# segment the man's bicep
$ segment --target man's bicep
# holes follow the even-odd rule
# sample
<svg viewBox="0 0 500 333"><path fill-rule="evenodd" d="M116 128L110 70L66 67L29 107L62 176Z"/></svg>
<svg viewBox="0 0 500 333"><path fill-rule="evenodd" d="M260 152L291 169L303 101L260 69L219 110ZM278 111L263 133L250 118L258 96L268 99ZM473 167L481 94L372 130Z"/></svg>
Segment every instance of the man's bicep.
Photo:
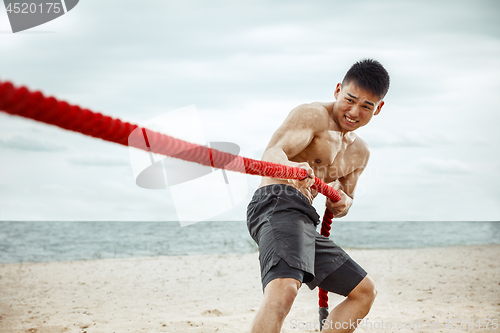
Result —
<svg viewBox="0 0 500 333"><path fill-rule="evenodd" d="M357 169L351 173L343 177L339 178L339 181L341 184L342 189L349 197L354 198L354 194L359 177L361 175L362 171L363 170Z"/></svg>
<svg viewBox="0 0 500 333"><path fill-rule="evenodd" d="M353 158L350 162L354 170L348 174L343 177L339 178L339 180L343 188L343 191L352 198L354 198L354 194L359 178L367 166L370 155L370 152L366 144L358 137L352 153Z"/></svg>
<svg viewBox="0 0 500 333"><path fill-rule="evenodd" d="M343 177L339 178L339 182L340 182L342 186L342 190L349 196L354 199L354 194L359 178L365 169L367 165L369 155L368 154L362 164L358 166L350 173Z"/></svg>

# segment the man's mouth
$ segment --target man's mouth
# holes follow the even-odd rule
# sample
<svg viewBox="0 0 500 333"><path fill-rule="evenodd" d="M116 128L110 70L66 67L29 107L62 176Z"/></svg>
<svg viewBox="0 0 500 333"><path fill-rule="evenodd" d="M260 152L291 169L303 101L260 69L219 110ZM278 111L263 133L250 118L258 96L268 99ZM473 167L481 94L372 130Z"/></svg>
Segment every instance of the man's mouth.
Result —
<svg viewBox="0 0 500 333"><path fill-rule="evenodd" d="M346 122L349 124L355 124L357 121L347 116L345 116Z"/></svg>

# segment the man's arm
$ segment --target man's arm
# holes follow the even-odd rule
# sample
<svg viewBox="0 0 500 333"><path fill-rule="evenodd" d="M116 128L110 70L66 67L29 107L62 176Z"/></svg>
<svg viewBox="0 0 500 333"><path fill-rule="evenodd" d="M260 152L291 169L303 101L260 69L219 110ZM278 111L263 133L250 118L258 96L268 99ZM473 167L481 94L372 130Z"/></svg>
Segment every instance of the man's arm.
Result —
<svg viewBox="0 0 500 333"><path fill-rule="evenodd" d="M314 182L314 172L307 162L298 163L290 160L304 150L311 142L317 133L324 130L328 125L329 118L326 110L322 106L311 104L305 104L294 108L273 135L262 157L262 160L278 163L284 165L303 168L308 172L309 178L305 180L307 182L299 185L310 187Z"/></svg>
<svg viewBox="0 0 500 333"><path fill-rule="evenodd" d="M367 166L370 154L367 145L361 139L357 138L357 146L354 153L357 157L353 160L355 169L350 173L345 176L340 178L329 184L329 185L333 187L339 192L341 199L339 202L334 202L327 198L326 201L326 206L331 213L333 214L336 219L347 215L348 212L353 203L355 189L360 176Z"/></svg>

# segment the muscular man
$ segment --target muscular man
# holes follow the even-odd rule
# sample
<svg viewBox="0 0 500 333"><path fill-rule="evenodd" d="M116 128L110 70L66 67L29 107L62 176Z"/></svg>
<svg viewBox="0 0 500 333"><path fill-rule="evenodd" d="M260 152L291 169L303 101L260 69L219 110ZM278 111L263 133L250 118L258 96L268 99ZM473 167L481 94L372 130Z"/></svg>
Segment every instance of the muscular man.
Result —
<svg viewBox="0 0 500 333"><path fill-rule="evenodd" d="M335 102L303 104L293 109L272 137L263 155L262 160L305 169L309 176L304 180L287 180L264 177L248 206L247 213L247 223L250 234L259 246L259 256L264 297L252 327L253 333L279 332L302 283L306 283L310 289L318 287L347 297L331 311L323 328L323 332L354 332L357 320L364 318L371 308L376 292L372 278L338 246L334 242L318 233L315 229L319 223L319 217L311 203L318 193L310 188L315 176L334 187L340 193L341 201L337 202L326 199L326 207L336 218L345 216L352 206L356 182L368 163L369 153L367 145L353 131L369 123L373 116L379 114L384 103L383 99L389 88L389 74L378 61L364 60L352 65L342 82L337 84L334 94Z"/></svg>

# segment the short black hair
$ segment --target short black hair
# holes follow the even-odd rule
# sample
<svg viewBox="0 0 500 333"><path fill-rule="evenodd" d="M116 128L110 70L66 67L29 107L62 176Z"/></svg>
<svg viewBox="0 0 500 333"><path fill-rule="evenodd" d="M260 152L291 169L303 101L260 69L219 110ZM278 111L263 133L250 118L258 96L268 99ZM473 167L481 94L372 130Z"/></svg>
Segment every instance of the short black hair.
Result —
<svg viewBox="0 0 500 333"><path fill-rule="evenodd" d="M349 84L353 79L359 87L372 93L379 96L379 100L382 100L388 91L390 83L389 75L385 68L377 61L372 59L364 59L354 64L347 72L342 82L342 86Z"/></svg>

